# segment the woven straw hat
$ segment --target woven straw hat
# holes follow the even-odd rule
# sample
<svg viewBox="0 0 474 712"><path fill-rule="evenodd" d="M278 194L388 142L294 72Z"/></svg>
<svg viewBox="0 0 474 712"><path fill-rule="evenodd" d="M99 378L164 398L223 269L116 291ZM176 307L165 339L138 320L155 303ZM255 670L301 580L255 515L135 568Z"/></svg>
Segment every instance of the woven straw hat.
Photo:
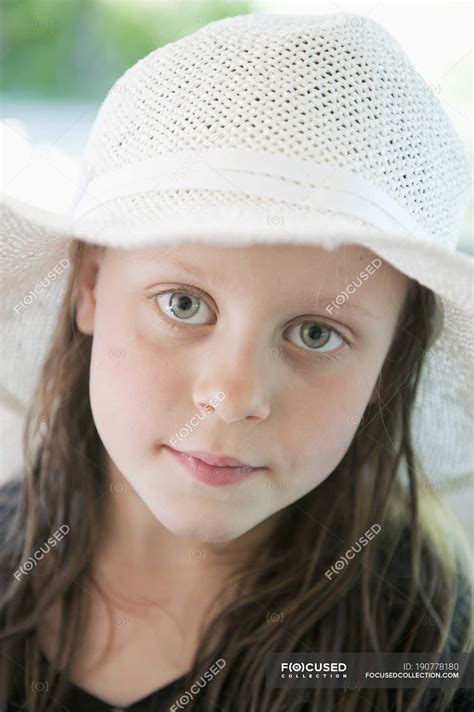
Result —
<svg viewBox="0 0 474 712"><path fill-rule="evenodd" d="M237 246L274 242L321 245L328 248L351 242L363 245L437 294L440 320L437 335L423 369L413 423L414 444L423 467L434 483L468 483L472 475L472 374L473 340L473 260L456 250L470 195L470 168L465 149L443 109L394 38L380 24L359 15L339 14L304 16L253 14L216 21L192 34L150 53L125 72L110 90L96 117L81 165L81 182L71 215L53 215L11 198L2 199L2 276L4 297L0 316L5 334L0 399L3 407L23 414L30 403L69 276L68 248L73 237L106 246L129 248L180 243L189 240Z"/></svg>

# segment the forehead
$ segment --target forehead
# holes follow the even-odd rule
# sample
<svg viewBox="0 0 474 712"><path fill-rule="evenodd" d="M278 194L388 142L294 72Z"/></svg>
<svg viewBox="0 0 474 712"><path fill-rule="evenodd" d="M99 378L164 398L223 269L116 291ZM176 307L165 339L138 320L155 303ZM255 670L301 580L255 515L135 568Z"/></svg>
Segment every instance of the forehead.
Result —
<svg viewBox="0 0 474 712"><path fill-rule="evenodd" d="M199 279L202 288L216 288L222 286L251 289L255 287L262 288L271 295L272 289L309 296L319 292L332 296L350 286L353 281L361 283L358 289L368 296L379 294L381 290L394 294L400 291L407 279L391 265L365 246L356 244L344 244L330 250L320 246L293 244L259 244L237 247L209 244L184 243L176 246L159 248L140 248L132 250L114 250L116 257L124 269L145 279L163 276L164 271L173 270L173 275Z"/></svg>
<svg viewBox="0 0 474 712"><path fill-rule="evenodd" d="M163 265L183 267L199 276L205 277L210 274L223 274L240 270L246 274L257 273L262 277L270 271L274 274L283 274L288 277L308 275L309 278L321 278L329 271L333 272L332 276L348 274L369 264L377 255L363 245L342 245L332 250L317 246L286 244L257 244L239 247L231 247L220 245L188 243L166 248L141 248L130 250L113 250L125 264L151 268Z"/></svg>

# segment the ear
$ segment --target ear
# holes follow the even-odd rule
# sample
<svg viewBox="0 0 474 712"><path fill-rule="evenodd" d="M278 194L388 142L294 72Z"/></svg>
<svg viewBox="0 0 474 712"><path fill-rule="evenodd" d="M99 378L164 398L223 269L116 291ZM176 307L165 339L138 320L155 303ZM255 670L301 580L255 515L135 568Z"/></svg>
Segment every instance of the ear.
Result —
<svg viewBox="0 0 474 712"><path fill-rule="evenodd" d="M103 256L104 251L95 245L85 244L81 256L78 274L76 306L76 314L75 316L77 328L84 334L93 334L96 303L96 289L99 271Z"/></svg>

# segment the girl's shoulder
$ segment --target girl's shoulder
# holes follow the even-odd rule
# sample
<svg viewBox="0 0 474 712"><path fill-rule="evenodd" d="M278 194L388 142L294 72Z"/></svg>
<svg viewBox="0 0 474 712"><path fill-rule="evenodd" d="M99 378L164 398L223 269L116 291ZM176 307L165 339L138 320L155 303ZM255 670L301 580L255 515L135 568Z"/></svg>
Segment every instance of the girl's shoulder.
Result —
<svg viewBox="0 0 474 712"><path fill-rule="evenodd" d="M439 538L432 536L430 529L421 531L419 555L416 572L412 567L413 543L409 526L401 528L400 536L387 570L387 578L389 585L393 590L393 605L390 612L392 621L397 621L404 603L409 595L415 576L418 584L417 589L419 597L417 601L417 609L423 612L422 626L427 630L436 625L435 617L437 613L446 615L446 609L452 604L451 619L445 652L460 652L461 641L466 639L466 632L474 626L472 605L474 594L474 587L471 573L472 569L472 557L466 538L460 528L447 528L440 534L445 537L446 546L440 545ZM433 607L432 614L426 607L427 601Z"/></svg>
<svg viewBox="0 0 474 712"><path fill-rule="evenodd" d="M439 621L448 622L446 639L441 653L460 653L470 649L474 627L473 612L474 585L472 579L472 552L464 532L448 515L442 524L435 515L429 525L422 524L418 532L419 548L416 571L411 564L414 550L412 531L408 525L400 527L398 538L391 548L382 546L383 554L378 564L385 567L389 605L389 617L391 629L395 630L403 614L404 607L411 594L414 579L418 581L415 607L400 634L400 646L396 649L403 653L406 639L411 635L413 642L412 652L433 652L437 647L435 643ZM431 687L427 689L418 707L418 712L433 712L441 708L446 712L471 712L474 708L474 693L472 689L458 688L450 704L446 708L441 701L443 689Z"/></svg>
<svg viewBox="0 0 474 712"><path fill-rule="evenodd" d="M426 526L423 517L415 533L404 515L402 519L390 520L380 529L374 564L371 568L381 592L379 609L387 616L384 623L380 622L378 626L390 634L383 642L390 640L390 651L400 653L430 653L438 650L444 654L469 651L470 632L474 627L472 602L474 595L474 589L469 561L473 559L462 530L451 523L448 519L433 532L432 525ZM450 702L446 704L443 688L427 687L417 707L417 712L472 712L474 708L474 690L457 687ZM445 641L438 647L441 637L441 626ZM392 709L398 709L394 701Z"/></svg>

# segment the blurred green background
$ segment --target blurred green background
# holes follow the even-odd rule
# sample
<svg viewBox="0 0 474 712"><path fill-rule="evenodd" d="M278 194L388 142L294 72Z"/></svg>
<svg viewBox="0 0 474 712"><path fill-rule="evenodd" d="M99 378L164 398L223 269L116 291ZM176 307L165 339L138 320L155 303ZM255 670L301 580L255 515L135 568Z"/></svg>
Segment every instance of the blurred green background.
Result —
<svg viewBox="0 0 474 712"><path fill-rule="evenodd" d="M101 100L114 81L139 59L158 47L175 40L214 20L251 12L251 3L240 0L215 0L204 2L175 1L170 3L111 0L1 0L1 52L3 68L0 79L0 93L11 92L26 94L31 97Z"/></svg>

